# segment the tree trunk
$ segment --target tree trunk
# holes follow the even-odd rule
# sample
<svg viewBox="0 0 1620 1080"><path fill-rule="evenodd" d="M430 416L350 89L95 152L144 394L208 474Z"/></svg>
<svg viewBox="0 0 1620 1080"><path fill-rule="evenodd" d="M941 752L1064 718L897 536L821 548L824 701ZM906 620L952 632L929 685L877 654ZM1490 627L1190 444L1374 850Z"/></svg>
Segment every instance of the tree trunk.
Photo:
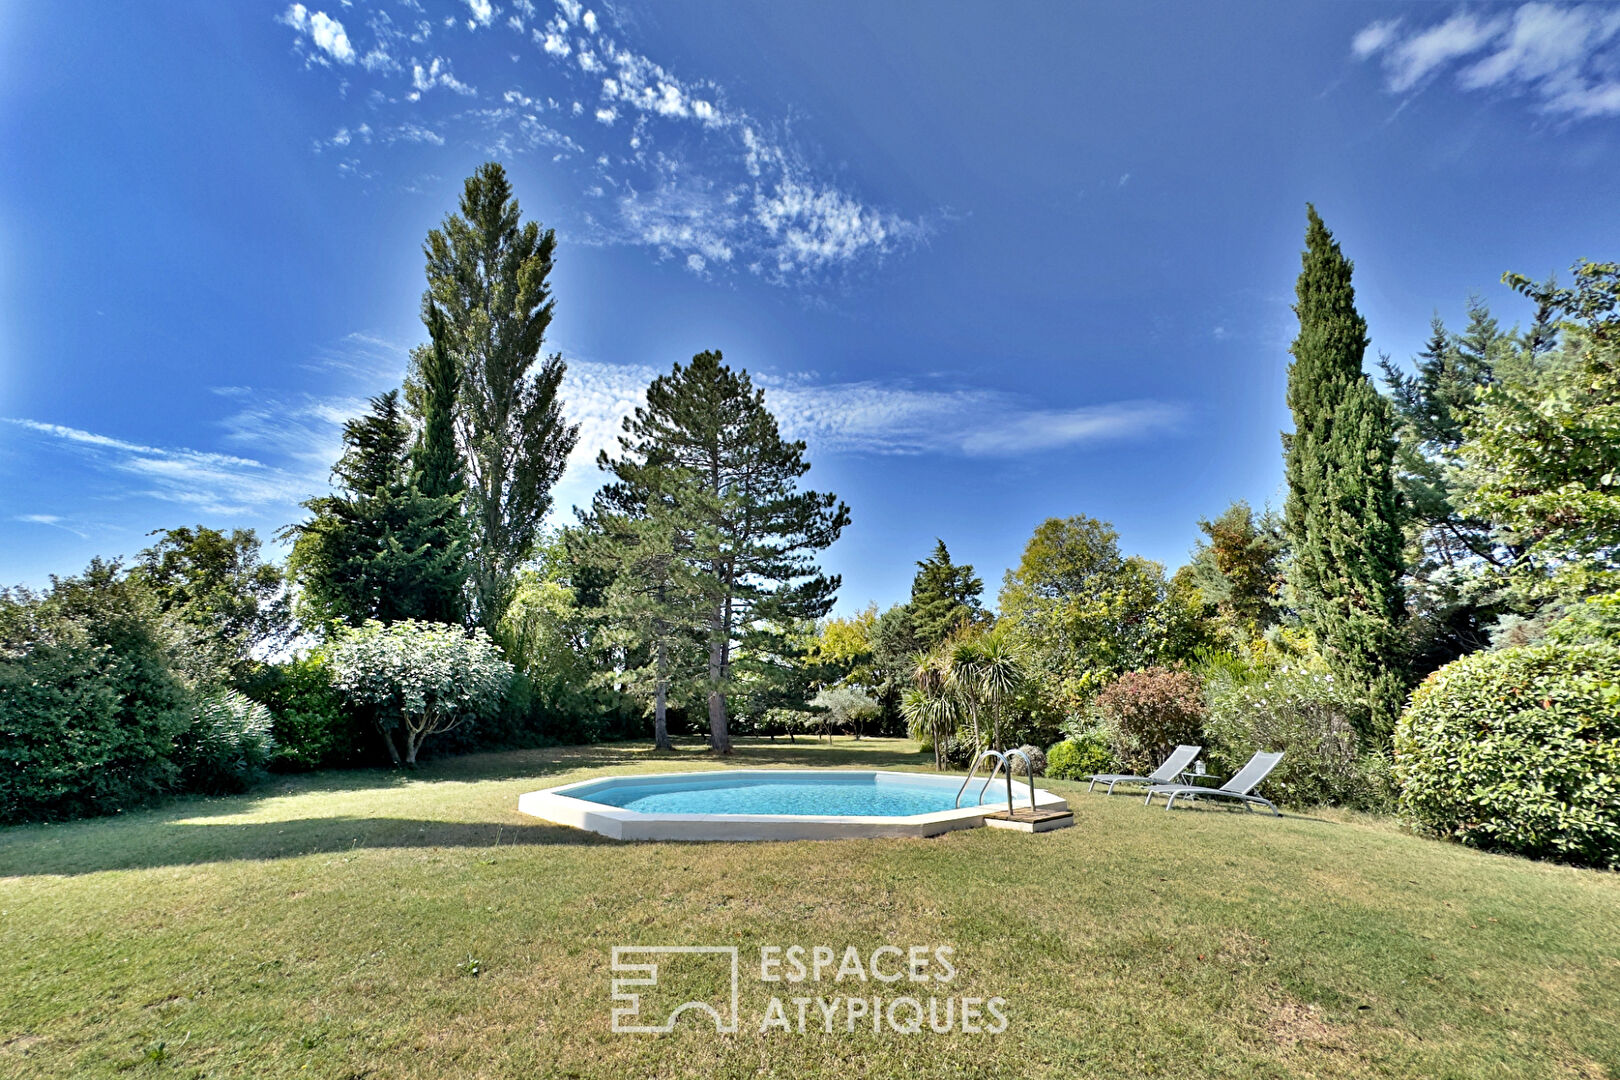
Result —
<svg viewBox="0 0 1620 1080"><path fill-rule="evenodd" d="M708 707L711 729L711 749L718 754L729 754L731 750L727 721L725 696L723 688L729 642L730 626L729 613L730 597L716 610L714 620L714 634L711 640L709 668L710 687L708 697Z"/></svg>
<svg viewBox="0 0 1620 1080"><path fill-rule="evenodd" d="M666 704L667 694L667 680L665 669L667 661L666 644L661 639L658 645L658 674L655 695L655 749L662 751L672 750L667 728Z"/></svg>
<svg viewBox="0 0 1620 1080"><path fill-rule="evenodd" d="M374 718L379 734L388 752L392 763L395 767L399 767L401 763L400 755L388 730L383 727L379 718Z"/></svg>

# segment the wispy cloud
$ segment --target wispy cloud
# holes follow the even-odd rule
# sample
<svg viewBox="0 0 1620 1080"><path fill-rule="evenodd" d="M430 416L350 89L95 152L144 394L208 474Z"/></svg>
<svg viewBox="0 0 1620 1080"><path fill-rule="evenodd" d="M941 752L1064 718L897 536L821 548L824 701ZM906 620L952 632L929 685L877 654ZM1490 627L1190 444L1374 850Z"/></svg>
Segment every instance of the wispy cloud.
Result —
<svg viewBox="0 0 1620 1080"><path fill-rule="evenodd" d="M785 435L807 441L811 452L884 456L929 454L960 458L1013 457L1103 442L1121 441L1176 432L1187 420L1187 408L1175 402L1125 401L1050 409L1017 395L971 386L929 387L878 381L833 382L756 375ZM557 493L557 506L584 505L601 480L595 463L599 450L616 451L622 419L644 402L644 390L652 379L664 373L644 366L571 361L562 389L569 420L580 424L580 438Z"/></svg>
<svg viewBox="0 0 1620 1080"><path fill-rule="evenodd" d="M106 470L132 478L138 485L128 493L186 505L201 513L228 516L249 514L292 503L309 494L302 477L251 458L184 448L156 447L66 426L20 418L3 418L5 422L88 459Z"/></svg>
<svg viewBox="0 0 1620 1080"><path fill-rule="evenodd" d="M624 31L578 0L560 0L544 11L530 0L503 9L486 0L441 0L440 8L409 27L360 0L351 6L373 39L350 80L368 84L364 95L349 95L368 111L316 145L346 148L340 167L358 175L357 152L378 153L394 142L436 146L472 142L495 154L547 150L577 187L574 227L565 229L581 243L639 245L696 273L745 272L790 285L880 260L926 239L925 219L874 206L812 161L785 121L763 120L731 99L715 81L681 76L624 40ZM515 75L488 93L457 77L457 69L482 74L493 60ZM315 17L296 4L281 21L312 37ZM479 100L478 107L445 113L438 88ZM356 51L344 36L347 64Z"/></svg>
<svg viewBox="0 0 1620 1080"><path fill-rule="evenodd" d="M21 523L39 525L62 530L82 539L88 539L88 533L73 525L68 523L59 515L40 513L17 514L11 519Z"/></svg>
<svg viewBox="0 0 1620 1080"><path fill-rule="evenodd" d="M1417 26L1398 19L1370 23L1352 38L1352 54L1360 60L1378 59L1384 70L1387 89L1396 94L1411 93L1448 71L1454 74L1456 86L1465 91L1488 91L1531 98L1542 113L1568 119L1620 116L1620 8L1587 4L1569 5L1535 2L1522 4L1508 14L1488 16L1460 10L1438 23Z"/></svg>

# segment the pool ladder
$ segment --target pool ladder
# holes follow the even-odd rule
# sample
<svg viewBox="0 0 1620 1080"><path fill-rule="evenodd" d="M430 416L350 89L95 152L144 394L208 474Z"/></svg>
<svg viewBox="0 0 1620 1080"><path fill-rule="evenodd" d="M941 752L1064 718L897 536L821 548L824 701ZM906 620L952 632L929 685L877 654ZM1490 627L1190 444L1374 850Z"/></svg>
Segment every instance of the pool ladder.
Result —
<svg viewBox="0 0 1620 1080"><path fill-rule="evenodd" d="M997 763L978 794L981 806L985 792L1005 767L1006 773L1008 816L1012 816L1014 811L1013 794L1013 782L1010 759L1015 756L1023 760L1030 789L1029 804L1032 813L1036 808L1033 769L1029 756L1019 749L1003 752L987 748L978 754L956 797L955 805L960 808L960 799L975 775L980 765L987 759L994 759Z"/></svg>

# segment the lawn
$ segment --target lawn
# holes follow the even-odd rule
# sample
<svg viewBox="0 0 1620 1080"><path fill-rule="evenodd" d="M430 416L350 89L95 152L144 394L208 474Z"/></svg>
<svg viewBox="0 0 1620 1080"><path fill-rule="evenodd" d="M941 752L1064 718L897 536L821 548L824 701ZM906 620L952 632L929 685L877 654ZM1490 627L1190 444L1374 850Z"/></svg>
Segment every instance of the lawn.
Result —
<svg viewBox="0 0 1620 1080"><path fill-rule="evenodd" d="M1053 780L1043 785L1072 797L1078 827L1038 836L979 829L932 839L746 844L628 844L538 822L515 811L521 791L612 772L715 767L696 747L663 757L630 745L512 752L433 762L410 776L363 771L277 779L243 797L189 800L115 819L0 831L0 1076L437 1077L643 1076L1620 1077L1620 876L1490 856L1410 836L1389 822L1330 814L1284 818L1206 807L1172 813ZM1004 1033L846 1031L842 1011L829 1035L813 1006L807 1032L758 1029L768 997L900 994L879 983L761 984L759 947L793 944L871 951L882 945L954 946L955 980L925 993L1005 998ZM635 944L737 944L742 958L741 1030L724 1036L689 1013L668 1036L611 1032L609 949ZM733 764L926 767L914 744L893 740L788 745L743 741Z"/></svg>

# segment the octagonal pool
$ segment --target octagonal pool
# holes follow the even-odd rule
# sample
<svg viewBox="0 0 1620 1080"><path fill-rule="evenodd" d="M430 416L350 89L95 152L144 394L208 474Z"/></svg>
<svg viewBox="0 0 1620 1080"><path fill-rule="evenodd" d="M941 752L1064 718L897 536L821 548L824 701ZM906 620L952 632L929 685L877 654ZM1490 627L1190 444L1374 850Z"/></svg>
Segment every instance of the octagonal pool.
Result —
<svg viewBox="0 0 1620 1080"><path fill-rule="evenodd" d="M521 795L518 809L536 817L622 839L675 840L741 840L927 836L983 824L986 815L1007 808L1007 789L1004 777L985 789L982 775L962 793L962 806L955 805L962 777L866 770L726 770L703 772L614 777L576 783ZM1066 809L1064 799L1036 788L1034 805L1041 810ZM1030 785L1025 781L1014 785L1014 807L1030 806Z"/></svg>

